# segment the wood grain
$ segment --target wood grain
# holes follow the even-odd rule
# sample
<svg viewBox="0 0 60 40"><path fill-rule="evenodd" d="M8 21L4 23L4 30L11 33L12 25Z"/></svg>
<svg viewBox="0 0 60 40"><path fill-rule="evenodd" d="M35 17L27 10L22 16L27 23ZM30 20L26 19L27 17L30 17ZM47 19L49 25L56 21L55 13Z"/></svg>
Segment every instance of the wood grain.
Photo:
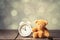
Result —
<svg viewBox="0 0 60 40"><path fill-rule="evenodd" d="M2 39L7 40L14 40L18 33L18 31L16 30L0 30L0 40L4 40ZM52 36L54 40L60 40L60 30L49 30L50 34L50 36ZM21 37L20 35L15 39L18 40L48 40L48 38L37 38L35 39L30 36L28 37Z"/></svg>

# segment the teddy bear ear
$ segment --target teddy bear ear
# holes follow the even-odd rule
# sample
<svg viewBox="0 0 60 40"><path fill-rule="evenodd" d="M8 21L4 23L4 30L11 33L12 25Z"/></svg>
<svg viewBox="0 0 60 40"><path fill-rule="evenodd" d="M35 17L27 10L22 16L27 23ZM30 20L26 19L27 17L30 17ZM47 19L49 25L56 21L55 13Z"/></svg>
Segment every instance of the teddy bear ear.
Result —
<svg viewBox="0 0 60 40"><path fill-rule="evenodd" d="M39 20L35 20L34 23L37 23L38 21Z"/></svg>
<svg viewBox="0 0 60 40"><path fill-rule="evenodd" d="M48 24L48 22L49 21L45 20L45 23Z"/></svg>

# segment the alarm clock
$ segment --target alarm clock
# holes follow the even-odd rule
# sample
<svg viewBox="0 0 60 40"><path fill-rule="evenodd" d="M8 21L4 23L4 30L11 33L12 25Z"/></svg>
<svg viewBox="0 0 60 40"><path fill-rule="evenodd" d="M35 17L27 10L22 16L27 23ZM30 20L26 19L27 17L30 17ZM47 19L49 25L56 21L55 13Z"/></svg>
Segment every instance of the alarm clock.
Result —
<svg viewBox="0 0 60 40"><path fill-rule="evenodd" d="M30 22L20 22L18 30L20 35L24 37L30 36L32 32L32 28L31 27Z"/></svg>

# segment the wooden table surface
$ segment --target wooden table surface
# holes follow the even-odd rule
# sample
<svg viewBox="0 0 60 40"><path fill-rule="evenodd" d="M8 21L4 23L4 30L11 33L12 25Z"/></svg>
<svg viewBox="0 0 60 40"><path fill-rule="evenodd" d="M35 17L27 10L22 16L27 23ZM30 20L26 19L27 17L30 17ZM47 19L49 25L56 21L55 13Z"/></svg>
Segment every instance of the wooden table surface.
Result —
<svg viewBox="0 0 60 40"><path fill-rule="evenodd" d="M7 40L14 40L18 33L18 31L16 30L0 30L0 40L4 40L2 39ZM49 30L50 34L53 38L53 40L60 40L60 30ZM15 39L17 40L49 40L46 38L43 39L42 37L42 39L38 38L35 39L31 37L21 37L19 34L17 38Z"/></svg>

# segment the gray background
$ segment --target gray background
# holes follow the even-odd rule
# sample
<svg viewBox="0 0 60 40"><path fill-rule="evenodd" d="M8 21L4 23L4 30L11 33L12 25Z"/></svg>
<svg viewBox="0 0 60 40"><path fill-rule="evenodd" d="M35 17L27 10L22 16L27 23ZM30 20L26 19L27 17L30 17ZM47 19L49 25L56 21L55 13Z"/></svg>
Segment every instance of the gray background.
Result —
<svg viewBox="0 0 60 40"><path fill-rule="evenodd" d="M24 21L30 21L33 28L34 24L34 20L39 19L44 19L48 21L47 29L48 28L50 30L60 30L60 0L0 0L0 29L16 29L20 26L19 25L18 26L19 22Z"/></svg>

